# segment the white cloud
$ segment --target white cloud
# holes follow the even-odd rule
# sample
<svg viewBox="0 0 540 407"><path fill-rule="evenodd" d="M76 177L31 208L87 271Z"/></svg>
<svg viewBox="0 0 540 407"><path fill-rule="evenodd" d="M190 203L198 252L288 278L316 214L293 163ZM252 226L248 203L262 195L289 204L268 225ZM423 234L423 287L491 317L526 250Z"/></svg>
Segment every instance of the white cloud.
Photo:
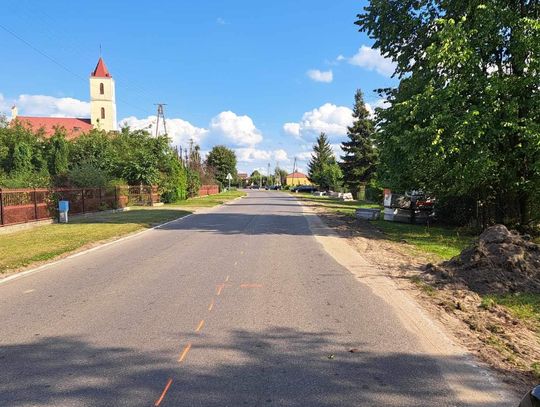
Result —
<svg viewBox="0 0 540 407"><path fill-rule="evenodd" d="M307 76L314 81L318 82L329 83L333 81L333 74L332 70L326 71L321 71L317 69L313 69L306 72Z"/></svg>
<svg viewBox="0 0 540 407"><path fill-rule="evenodd" d="M303 114L301 121L297 123L285 123L283 127L284 132L297 138L304 137L308 137L312 138L322 132L326 132L328 136L342 136L346 135L347 127L353 123L352 110L344 106L339 106L329 103L327 103L317 108Z"/></svg>
<svg viewBox="0 0 540 407"><path fill-rule="evenodd" d="M283 127L283 129L286 133L295 137L298 138L300 137L300 133L301 127L299 123L297 123L291 122L293 123L285 123Z"/></svg>
<svg viewBox="0 0 540 407"><path fill-rule="evenodd" d="M253 146L261 142L263 139L261 132L255 126L251 118L245 115L239 116L230 111L225 111L216 116L211 120L210 127L210 132L215 136L223 138L237 146Z"/></svg>
<svg viewBox="0 0 540 407"><path fill-rule="evenodd" d="M381 55L378 50L362 45L355 55L348 59L348 62L353 65L359 66L369 70L373 70L384 76L391 76L395 70L395 64L392 60Z"/></svg>
<svg viewBox="0 0 540 407"><path fill-rule="evenodd" d="M228 24L224 18L220 17L219 16L216 20L216 23L220 25L226 25Z"/></svg>
<svg viewBox="0 0 540 407"><path fill-rule="evenodd" d="M244 147L240 148L236 148L235 151L237 156L237 160L242 163L252 163L256 161L273 161L288 162L289 160L288 155L286 151L282 149L272 150L265 150L259 149L252 147Z"/></svg>
<svg viewBox="0 0 540 407"><path fill-rule="evenodd" d="M86 118L90 116L90 103L73 98L66 97L64 98L59 98L51 96L41 95L31 95L23 94L14 99L7 99L2 95L0 95L0 112L10 115L8 112L12 105L16 105L20 115L59 117L79 117Z"/></svg>
<svg viewBox="0 0 540 407"><path fill-rule="evenodd" d="M306 151L296 154L295 157L300 161L308 161L311 159L313 152L311 151Z"/></svg>
<svg viewBox="0 0 540 407"><path fill-rule="evenodd" d="M167 131L174 145L187 147L191 139L192 140L199 145L202 141L209 131L207 129L196 127L189 122L179 118L166 119ZM133 116L130 116L120 121L120 125L126 125L133 129L147 129L150 133L155 134L155 127L157 120L157 116L148 116L147 118L139 119ZM163 130L160 123L160 134Z"/></svg>
<svg viewBox="0 0 540 407"><path fill-rule="evenodd" d="M274 159L277 161L287 161L289 160L287 152L283 149L278 149L274 151Z"/></svg>

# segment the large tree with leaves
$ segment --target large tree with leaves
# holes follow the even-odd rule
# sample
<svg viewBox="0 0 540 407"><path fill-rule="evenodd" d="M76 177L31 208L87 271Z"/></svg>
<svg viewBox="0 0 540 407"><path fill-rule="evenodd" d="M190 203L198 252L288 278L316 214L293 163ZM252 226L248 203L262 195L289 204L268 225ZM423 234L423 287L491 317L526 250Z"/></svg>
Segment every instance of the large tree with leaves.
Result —
<svg viewBox="0 0 540 407"><path fill-rule="evenodd" d="M529 224L532 212L531 207L540 194L540 2L527 0L514 1L496 0L483 1L438 0L404 1L372 0L356 23L375 40L374 46L396 63L396 74L400 79L399 87L380 91L389 100L389 107L378 114L378 145L381 156L381 172L389 185L399 189L420 188L435 193L442 201L460 197L477 201L489 217L499 222Z"/></svg>
<svg viewBox="0 0 540 407"><path fill-rule="evenodd" d="M353 109L353 114L354 122L348 129L347 134L348 140L343 142L341 146L344 153L341 157L342 161L340 164L343 174L343 180L345 184L356 195L360 191L361 187L369 182L375 173L377 156L374 146L374 124L365 105L362 92L361 90L357 90L355 96L355 103Z"/></svg>
<svg viewBox="0 0 540 407"><path fill-rule="evenodd" d="M207 166L213 169L215 177L222 185L228 185L227 175L230 173L233 178L236 179L237 173L236 167L237 163L236 155L234 151L222 145L212 148L208 155L206 160Z"/></svg>

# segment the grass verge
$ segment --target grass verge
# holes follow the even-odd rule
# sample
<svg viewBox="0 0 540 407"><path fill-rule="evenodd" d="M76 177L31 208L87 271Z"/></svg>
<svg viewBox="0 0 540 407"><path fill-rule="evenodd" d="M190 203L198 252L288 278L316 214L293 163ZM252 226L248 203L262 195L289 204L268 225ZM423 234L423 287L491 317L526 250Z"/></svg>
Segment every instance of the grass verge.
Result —
<svg viewBox="0 0 540 407"><path fill-rule="evenodd" d="M434 261L447 260L454 256L458 255L461 251L472 243L474 236L459 233L458 229L438 226L431 226L415 225L378 220L370 223L381 231L387 239L397 242L405 242L413 246L414 250L432 257ZM384 209L381 205L372 202L358 201L345 202L334 198L326 197L316 197L309 194L292 194L296 197L303 201L308 201L311 206L318 206L330 212L354 216L355 210L359 208Z"/></svg>
<svg viewBox="0 0 540 407"><path fill-rule="evenodd" d="M197 208L216 206L246 194L240 191L232 191L219 194L190 199L158 208L144 208L118 213L97 213L87 217L73 217L68 224L56 224L41 226L26 230L0 235L0 275L10 271L19 269L34 263L50 260L67 253L98 243L113 239L187 215Z"/></svg>
<svg viewBox="0 0 540 407"><path fill-rule="evenodd" d="M389 239L393 241L411 244L418 251L432 256L436 260L447 260L459 254L465 248L472 244L475 236L461 234L457 229L438 226L432 226L414 225L380 220L370 222L376 227Z"/></svg>
<svg viewBox="0 0 540 407"><path fill-rule="evenodd" d="M247 194L245 192L234 190L231 191L223 192L219 194L192 198L174 203L164 205L167 207L211 207L219 205L239 197L245 196Z"/></svg>
<svg viewBox="0 0 540 407"><path fill-rule="evenodd" d="M316 206L323 207L332 212L353 216L355 215L355 210L360 208L379 209L384 209L381 205L372 202L364 201L343 201L329 197L319 197L303 193L290 193L295 197L302 201L309 201L311 206Z"/></svg>
<svg viewBox="0 0 540 407"><path fill-rule="evenodd" d="M504 306L515 317L523 321L533 327L540 336L540 294L534 293L508 293L510 294L498 295L484 295L483 297L481 307L488 308L493 304L498 304Z"/></svg>
<svg viewBox="0 0 540 407"><path fill-rule="evenodd" d="M54 224L36 227L31 229L0 235L0 274L23 267L27 266L33 263L52 259L60 255L76 250L92 243L97 243L144 229L187 215L188 211L176 209L139 209L116 213L96 214L90 217L73 217L68 224Z"/></svg>

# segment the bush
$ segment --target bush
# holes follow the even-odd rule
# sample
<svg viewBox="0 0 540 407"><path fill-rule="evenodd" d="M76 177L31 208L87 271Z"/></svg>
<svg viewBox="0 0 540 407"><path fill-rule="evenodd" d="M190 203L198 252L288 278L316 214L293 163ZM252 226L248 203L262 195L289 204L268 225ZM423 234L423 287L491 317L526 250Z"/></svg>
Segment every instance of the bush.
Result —
<svg viewBox="0 0 540 407"><path fill-rule="evenodd" d="M104 170L89 162L82 163L72 168L68 174L68 180L71 185L78 187L96 188L108 186L111 181L110 175Z"/></svg>

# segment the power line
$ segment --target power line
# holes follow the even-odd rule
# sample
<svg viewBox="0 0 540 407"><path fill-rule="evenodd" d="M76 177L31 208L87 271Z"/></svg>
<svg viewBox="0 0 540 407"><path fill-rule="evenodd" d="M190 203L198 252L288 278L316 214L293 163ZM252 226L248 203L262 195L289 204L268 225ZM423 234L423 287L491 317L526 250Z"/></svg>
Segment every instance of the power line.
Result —
<svg viewBox="0 0 540 407"><path fill-rule="evenodd" d="M63 69L67 72L84 81L88 80L87 79L69 68L57 60L41 50L5 26L0 23L0 28L26 45L33 50L49 60ZM118 98L121 102L133 108L137 109L146 113L148 111L140 107L134 105L121 98Z"/></svg>

